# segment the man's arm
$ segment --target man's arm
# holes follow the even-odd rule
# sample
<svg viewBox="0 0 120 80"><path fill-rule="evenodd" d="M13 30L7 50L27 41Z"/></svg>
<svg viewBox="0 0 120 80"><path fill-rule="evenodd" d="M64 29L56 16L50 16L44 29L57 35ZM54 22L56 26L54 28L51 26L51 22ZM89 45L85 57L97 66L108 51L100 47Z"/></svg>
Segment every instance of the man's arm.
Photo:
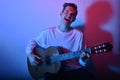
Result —
<svg viewBox="0 0 120 80"><path fill-rule="evenodd" d="M30 40L27 46L26 50L27 56L30 61L31 65L33 65L33 66L42 64L42 61L40 56L38 55L37 54L36 48L38 45L35 39L31 39L33 40Z"/></svg>

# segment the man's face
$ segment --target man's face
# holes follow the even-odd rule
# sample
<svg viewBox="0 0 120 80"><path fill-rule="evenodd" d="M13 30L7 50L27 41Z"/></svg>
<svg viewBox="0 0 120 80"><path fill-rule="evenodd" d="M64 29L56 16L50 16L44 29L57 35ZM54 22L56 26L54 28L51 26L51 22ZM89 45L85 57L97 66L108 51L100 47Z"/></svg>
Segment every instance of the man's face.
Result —
<svg viewBox="0 0 120 80"><path fill-rule="evenodd" d="M60 16L61 14L61 20L65 25L69 25L75 20L76 16L76 11L73 7L69 6L67 6L63 12L61 12Z"/></svg>

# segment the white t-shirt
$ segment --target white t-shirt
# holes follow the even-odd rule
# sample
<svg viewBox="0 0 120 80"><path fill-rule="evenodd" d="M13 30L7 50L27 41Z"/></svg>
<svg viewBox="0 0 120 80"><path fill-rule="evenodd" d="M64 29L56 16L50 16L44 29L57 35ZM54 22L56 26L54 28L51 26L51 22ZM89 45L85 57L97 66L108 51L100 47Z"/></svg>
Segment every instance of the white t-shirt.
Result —
<svg viewBox="0 0 120 80"><path fill-rule="evenodd" d="M82 32L76 29L72 29L68 32L63 32L58 29L58 27L53 27L49 28L46 30L42 32L41 33L41 34L36 37L36 41L38 44L40 46L44 48L47 48L51 46L57 46L61 47L62 52L65 53L71 52L73 51L77 51L81 49L82 48L83 34ZM80 68L81 66L79 63L79 62L78 58L73 58L75 59L66 60L66 66L68 66L68 67L76 69L76 68Z"/></svg>

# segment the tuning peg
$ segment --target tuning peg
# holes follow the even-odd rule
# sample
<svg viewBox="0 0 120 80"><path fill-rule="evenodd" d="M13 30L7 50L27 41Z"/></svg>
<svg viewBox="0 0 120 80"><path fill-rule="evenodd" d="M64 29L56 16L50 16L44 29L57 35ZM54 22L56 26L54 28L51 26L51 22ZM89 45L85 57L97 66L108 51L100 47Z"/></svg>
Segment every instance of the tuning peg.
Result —
<svg viewBox="0 0 120 80"><path fill-rule="evenodd" d="M98 48L101 48L101 46L98 46Z"/></svg>
<svg viewBox="0 0 120 80"><path fill-rule="evenodd" d="M102 53L102 50L98 51L101 53Z"/></svg>
<svg viewBox="0 0 120 80"><path fill-rule="evenodd" d="M97 47L94 47L94 49L97 49Z"/></svg>
<svg viewBox="0 0 120 80"><path fill-rule="evenodd" d="M104 49L102 50L105 52L108 50Z"/></svg>
<svg viewBox="0 0 120 80"><path fill-rule="evenodd" d="M97 54L98 52L96 49L95 53Z"/></svg>
<svg viewBox="0 0 120 80"><path fill-rule="evenodd" d="M102 47L105 47L105 44L103 44Z"/></svg>

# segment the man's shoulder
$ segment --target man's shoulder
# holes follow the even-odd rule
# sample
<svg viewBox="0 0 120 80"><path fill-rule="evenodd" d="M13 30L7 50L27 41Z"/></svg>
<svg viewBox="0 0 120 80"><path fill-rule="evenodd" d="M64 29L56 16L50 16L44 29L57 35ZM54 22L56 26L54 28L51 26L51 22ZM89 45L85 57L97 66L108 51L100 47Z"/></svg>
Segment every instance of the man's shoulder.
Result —
<svg viewBox="0 0 120 80"><path fill-rule="evenodd" d="M71 29L76 33L80 34L84 34L83 33L80 29L74 28Z"/></svg>
<svg viewBox="0 0 120 80"><path fill-rule="evenodd" d="M54 26L52 27L48 27L48 30L54 30L58 27Z"/></svg>
<svg viewBox="0 0 120 80"><path fill-rule="evenodd" d="M54 27L47 27L42 30L42 32L44 32L54 29L56 27L52 26Z"/></svg>
<svg viewBox="0 0 120 80"><path fill-rule="evenodd" d="M57 29L56 28L56 26L52 26L54 27L49 27L44 30L45 31L49 31Z"/></svg>
<svg viewBox="0 0 120 80"><path fill-rule="evenodd" d="M50 34L50 33L55 31L56 30L56 26L52 26L54 27L49 27L43 30L42 33L46 34Z"/></svg>

